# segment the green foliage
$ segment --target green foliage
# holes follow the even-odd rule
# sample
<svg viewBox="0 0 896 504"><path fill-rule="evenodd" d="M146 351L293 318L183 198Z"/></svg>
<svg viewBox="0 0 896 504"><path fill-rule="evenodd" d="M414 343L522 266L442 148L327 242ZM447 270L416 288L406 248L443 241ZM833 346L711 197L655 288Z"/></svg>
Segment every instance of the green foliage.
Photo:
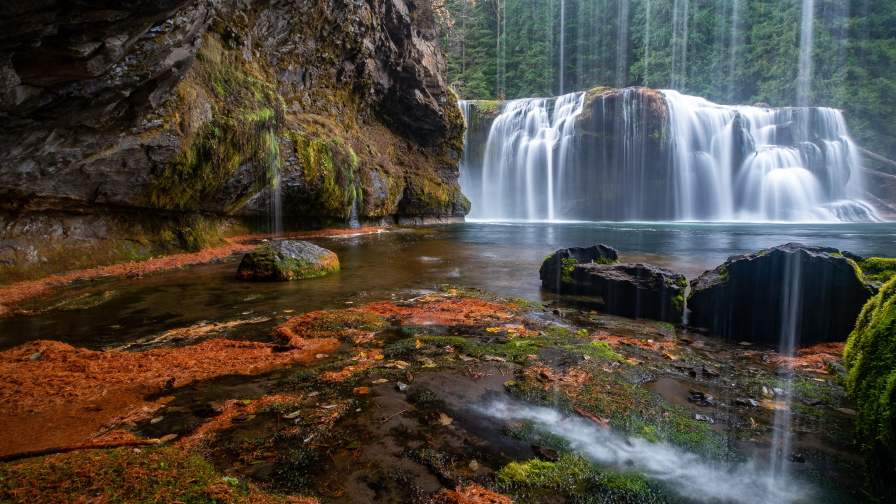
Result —
<svg viewBox="0 0 896 504"><path fill-rule="evenodd" d="M849 337L844 353L844 362L848 370L846 385L847 391L855 400L858 417L857 426L857 436L864 454L869 481L874 489L880 493L892 495L894 490L893 473L896 468L896 277L885 284L877 295L866 304L858 319L856 327Z"/></svg>

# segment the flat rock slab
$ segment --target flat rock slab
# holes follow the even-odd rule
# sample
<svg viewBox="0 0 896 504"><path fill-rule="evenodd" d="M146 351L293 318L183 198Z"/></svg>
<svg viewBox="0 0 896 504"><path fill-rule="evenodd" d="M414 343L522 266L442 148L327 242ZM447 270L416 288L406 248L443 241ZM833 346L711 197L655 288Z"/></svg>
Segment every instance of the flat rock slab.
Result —
<svg viewBox="0 0 896 504"><path fill-rule="evenodd" d="M276 241L261 245L244 256L238 268L237 279L251 281L280 281L299 280L320 277L339 270L339 260L335 253L323 248L304 241Z"/></svg>
<svg viewBox="0 0 896 504"><path fill-rule="evenodd" d="M790 243L752 254L730 257L723 265L702 274L692 282L687 305L690 311L689 323L707 329L714 335L736 341L782 344L783 339L793 337L793 345L845 341L853 328L864 305L876 291L874 285L864 279L856 263L861 257L833 248Z"/></svg>
<svg viewBox="0 0 896 504"><path fill-rule="evenodd" d="M633 318L648 318L671 323L681 323L684 305L684 294L687 287L687 280L683 275L664 268L642 263L628 263L606 264L589 263L572 266L569 276L576 293L603 297L607 314L618 315Z"/></svg>

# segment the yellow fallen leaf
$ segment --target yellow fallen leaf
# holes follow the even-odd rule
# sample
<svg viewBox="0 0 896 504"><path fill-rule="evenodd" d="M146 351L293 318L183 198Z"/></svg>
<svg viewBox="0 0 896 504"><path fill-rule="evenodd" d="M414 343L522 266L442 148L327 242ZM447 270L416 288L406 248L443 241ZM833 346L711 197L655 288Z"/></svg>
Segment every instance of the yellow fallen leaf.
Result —
<svg viewBox="0 0 896 504"><path fill-rule="evenodd" d="M369 392L369 387L363 386L362 387L358 387L354 389L354 393L361 394L368 394Z"/></svg>
<svg viewBox="0 0 896 504"><path fill-rule="evenodd" d="M373 358L376 360L383 360L384 358L384 356L382 355L378 355Z"/></svg>
<svg viewBox="0 0 896 504"><path fill-rule="evenodd" d="M285 314L286 313L292 313L296 310L283 310Z"/></svg>
<svg viewBox="0 0 896 504"><path fill-rule="evenodd" d="M491 327L486 329L487 332L496 332L500 330L500 328L498 327Z"/></svg>
<svg viewBox="0 0 896 504"><path fill-rule="evenodd" d="M423 343L418 339L415 343L415 348L417 348L417 349L421 348L426 345Z"/></svg>

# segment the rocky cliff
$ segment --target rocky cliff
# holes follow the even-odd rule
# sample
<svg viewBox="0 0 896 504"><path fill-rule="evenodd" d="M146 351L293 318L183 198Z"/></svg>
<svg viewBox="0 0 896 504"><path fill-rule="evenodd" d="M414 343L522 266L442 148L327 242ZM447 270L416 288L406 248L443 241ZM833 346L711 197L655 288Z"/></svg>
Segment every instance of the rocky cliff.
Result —
<svg viewBox="0 0 896 504"><path fill-rule="evenodd" d="M43 0L0 5L0 264L6 275L23 270L45 272L180 249L194 249L232 233L267 226L274 202L279 199L286 227L346 226L370 222L422 222L460 220L470 207L457 186L458 163L463 147L463 120L455 97L444 84L445 60L438 46L439 26L428 3L400 0L260 0L166 0L90 1Z"/></svg>

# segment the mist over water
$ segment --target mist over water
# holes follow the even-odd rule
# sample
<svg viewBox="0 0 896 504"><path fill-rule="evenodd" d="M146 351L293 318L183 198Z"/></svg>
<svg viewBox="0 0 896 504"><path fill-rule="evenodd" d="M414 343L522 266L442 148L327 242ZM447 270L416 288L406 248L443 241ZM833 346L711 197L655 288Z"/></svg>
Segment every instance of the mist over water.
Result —
<svg viewBox="0 0 896 504"><path fill-rule="evenodd" d="M572 450L581 454L597 465L641 474L685 498L701 502L714 502L756 504L788 503L798 499L810 498L818 492L810 486L790 478L784 473L774 473L771 468L760 466L751 462L737 464L711 461L664 443L652 443L640 438L626 438L610 432L578 417L567 417L552 409L503 400L490 402L476 407L477 413L502 421L532 420L542 429L567 440Z"/></svg>

